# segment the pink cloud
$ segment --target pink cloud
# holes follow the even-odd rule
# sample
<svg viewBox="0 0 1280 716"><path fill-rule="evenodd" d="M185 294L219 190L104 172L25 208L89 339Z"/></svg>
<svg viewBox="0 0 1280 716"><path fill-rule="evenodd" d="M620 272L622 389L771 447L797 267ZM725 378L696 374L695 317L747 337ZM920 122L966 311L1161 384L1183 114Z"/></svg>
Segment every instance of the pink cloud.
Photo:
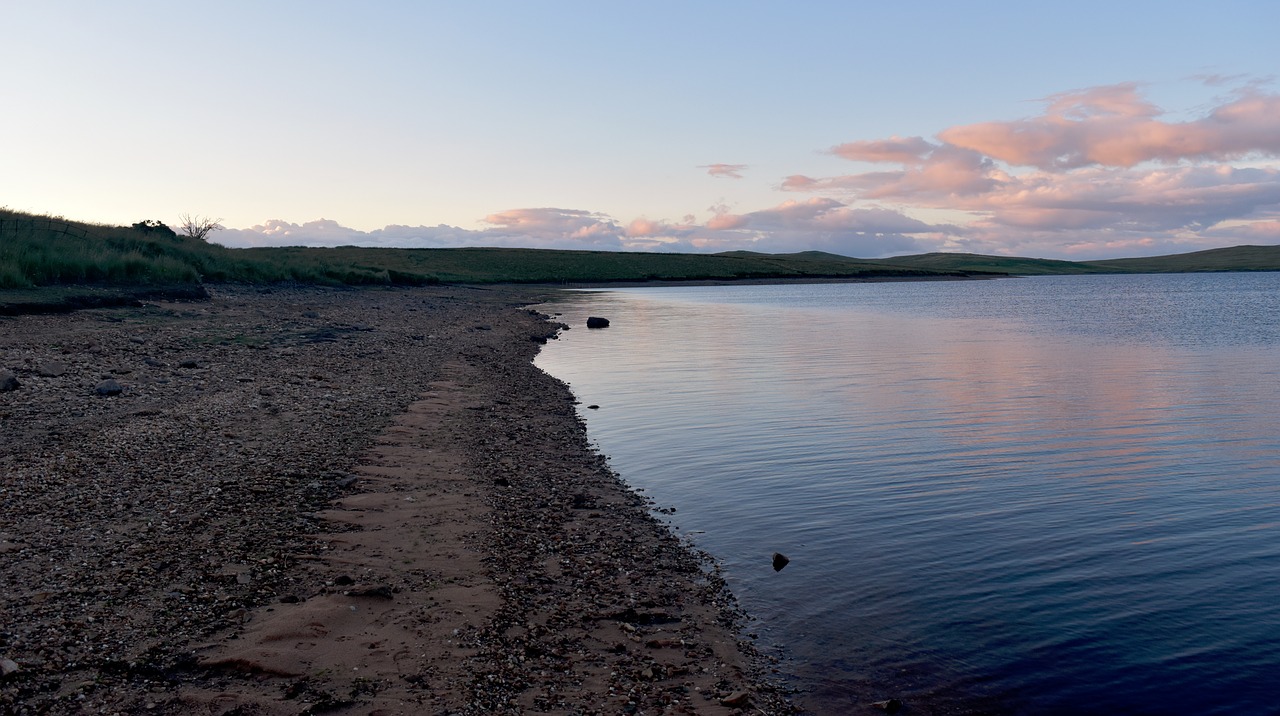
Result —
<svg viewBox="0 0 1280 716"><path fill-rule="evenodd" d="M589 239L604 236L617 236L621 228L611 219L604 215L588 211L551 208L510 209L486 216L483 221L506 231L514 231L533 236Z"/></svg>
<svg viewBox="0 0 1280 716"><path fill-rule="evenodd" d="M1205 234L1218 239L1227 239L1234 242L1273 244L1280 243L1280 219L1266 219L1268 220L1251 221L1217 227Z"/></svg>
<svg viewBox="0 0 1280 716"><path fill-rule="evenodd" d="M746 225L745 217L728 213L717 213L706 223L706 228L717 231L732 230L742 228Z"/></svg>
<svg viewBox="0 0 1280 716"><path fill-rule="evenodd" d="M853 204L864 202L967 212L974 217L969 225L949 235L944 244L948 248L1005 252L1015 247L1051 247L1060 254L1148 247L1148 241L1163 245L1165 252L1197 249L1226 233L1213 229L1226 221L1232 228L1230 236L1253 236L1273 242L1270 223L1280 208L1280 170L1273 166L1232 166L1229 159L1280 157L1280 95L1264 93L1254 84L1191 122L1162 120L1163 110L1143 98L1138 85L1131 83L1053 95L1045 100L1045 112L1030 119L980 123L943 129L936 144L918 137L844 143L830 152L850 160L898 163L901 168L826 177L795 175L784 178L779 190L837 197Z"/></svg>
<svg viewBox="0 0 1280 716"><path fill-rule="evenodd" d="M859 141L845 143L832 148L829 153L854 161L875 162L890 162L908 164L920 161L936 147L920 137L911 137L903 138L895 136L885 140Z"/></svg>
<svg viewBox="0 0 1280 716"><path fill-rule="evenodd" d="M699 165L699 168L706 169L708 174L714 177L738 179L743 178L743 173L748 167L748 165L738 164L729 164L717 163L708 165Z"/></svg>
<svg viewBox="0 0 1280 716"><path fill-rule="evenodd" d="M1186 160L1225 161L1250 156L1280 156L1280 96L1250 91L1195 121L1170 123L1157 119L1162 111L1139 96L1136 85L1128 84L1050 96L1045 114L1028 119L979 123L949 128L937 135L947 144L976 152L1011 165L1030 166L1054 172L1094 165L1128 168L1149 161L1171 163Z"/></svg>
<svg viewBox="0 0 1280 716"><path fill-rule="evenodd" d="M1039 117L947 127L931 139L914 136L847 142L827 151L850 161L882 164L877 170L833 176L789 175L776 188L797 198L754 211L713 205L705 222L687 214L678 221L642 217L626 221L584 209L518 208L489 214L479 230L445 226L391 226L364 233L325 219L299 224L273 220L249 229L220 231L215 240L228 245L511 246L667 251L759 250L770 251L825 250L852 256L874 257L933 250L969 251L994 254L1096 258L1189 251L1234 243L1280 243L1280 166L1264 159L1280 156L1280 95L1263 92L1261 84L1251 84L1191 121L1172 122L1131 83L1058 94L1045 98ZM746 165L703 165L711 176L739 178ZM965 217L961 226L919 219L941 209Z"/></svg>
<svg viewBox="0 0 1280 716"><path fill-rule="evenodd" d="M656 221L645 218L637 218L628 224L624 233L626 238L633 240L645 238L664 237L678 237L688 232L695 224L695 218L691 215L686 215L683 219L683 223L672 223L665 221Z"/></svg>
<svg viewBox="0 0 1280 716"><path fill-rule="evenodd" d="M975 152L946 145L933 147L930 152L899 171L883 171L823 178L795 175L787 177L778 188L787 191L846 193L864 199L921 201L927 197L934 201L949 197L979 194L994 189L1006 175L989 159Z"/></svg>

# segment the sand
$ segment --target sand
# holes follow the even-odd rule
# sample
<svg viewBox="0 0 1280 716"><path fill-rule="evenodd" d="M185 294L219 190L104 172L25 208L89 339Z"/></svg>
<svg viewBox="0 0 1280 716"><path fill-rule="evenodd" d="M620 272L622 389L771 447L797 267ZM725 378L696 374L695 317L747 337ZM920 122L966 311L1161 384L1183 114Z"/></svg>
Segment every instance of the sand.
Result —
<svg viewBox="0 0 1280 716"><path fill-rule="evenodd" d="M796 713L758 654L739 635L741 615L708 561L675 538L590 448L570 391L530 363L558 326L521 307L540 300L535 290L450 288L364 290L213 288L211 301L83 311L67 315L0 318L0 371L9 370L18 386L0 395L0 713L297 714Z"/></svg>

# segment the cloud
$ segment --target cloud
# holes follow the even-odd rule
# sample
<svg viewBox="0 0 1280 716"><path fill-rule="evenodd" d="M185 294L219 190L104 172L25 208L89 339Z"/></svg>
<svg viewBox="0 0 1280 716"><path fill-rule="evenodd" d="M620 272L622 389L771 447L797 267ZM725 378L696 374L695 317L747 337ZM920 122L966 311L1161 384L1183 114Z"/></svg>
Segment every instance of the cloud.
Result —
<svg viewBox="0 0 1280 716"><path fill-rule="evenodd" d="M831 153L853 161L909 163L917 162L937 147L920 137L900 138L896 136L885 140L859 141L842 144L832 148Z"/></svg>
<svg viewBox="0 0 1280 716"><path fill-rule="evenodd" d="M1145 162L1175 163L1182 160L1228 161L1250 156L1280 157L1280 96L1249 91L1210 112L1207 116L1190 122L1166 122L1158 119L1161 110L1140 97L1136 84L1124 84L1055 95L1047 99L1045 115L1023 120L978 123L950 128L937 135L946 144L980 153L1011 165L1035 167L1047 171L1073 169L1087 166L1132 167Z"/></svg>
<svg viewBox="0 0 1280 716"><path fill-rule="evenodd" d="M716 163L718 164L700 165L698 168L706 169L710 176L722 178L740 179L744 178L742 172L748 168L748 165L738 164L728 164Z"/></svg>
<svg viewBox="0 0 1280 716"><path fill-rule="evenodd" d="M871 170L827 176L794 173L774 187L791 199L763 209L742 210L724 205L711 206L702 219L688 214L675 221L643 216L626 220L584 209L516 208L487 215L478 228L394 225L365 233L325 219L298 224L275 220L248 229L219 232L214 238L229 245L354 245L421 247L488 246L700 252L742 249L777 252L819 249L852 256L875 257L939 250L1084 259L1188 251L1235 243L1280 243L1280 166L1272 160L1280 156L1280 97L1254 79L1187 121L1170 121L1165 111L1144 96L1142 84L1128 83L1054 94L1041 100L1042 112L1029 118L943 127L934 137L904 136L848 141L824 151ZM746 164L702 164L711 177L741 178ZM1239 80L1215 77L1201 80L1216 83Z"/></svg>
<svg viewBox="0 0 1280 716"><path fill-rule="evenodd" d="M817 249L850 256L880 257L898 253L927 250L957 227L931 225L892 210L880 208L854 208L833 199L817 197L801 201L790 200L771 208L736 215L722 209L712 217L700 231L691 231L684 238L693 246L705 249L726 250L730 247L770 252L788 252L809 249Z"/></svg>
<svg viewBox="0 0 1280 716"><path fill-rule="evenodd" d="M411 248L442 248L472 246L517 246L576 249L623 249L623 229L611 219L601 214L586 211L549 208L512 209L496 213L483 219L491 228L474 230L444 225L430 226L391 225L372 231L359 231L325 219L296 224L275 219L246 229L230 229L213 234L213 240L228 247L284 246L332 247L345 245Z"/></svg>
<svg viewBox="0 0 1280 716"><path fill-rule="evenodd" d="M622 228L608 216L593 212L552 208L535 208L531 209L515 209L489 215L482 220L497 227L491 230L478 233L504 237L526 237L560 245L569 242L573 247L592 248L621 248L619 239L623 232Z"/></svg>
<svg viewBox="0 0 1280 716"><path fill-rule="evenodd" d="M395 246L432 247L452 245L462 237L463 230L442 225L434 227L388 226L380 230L366 232L343 226L334 220L320 219L299 224L274 219L245 229L228 229L211 234L211 241L231 247L281 246L331 247L349 245L396 247Z"/></svg>
<svg viewBox="0 0 1280 716"><path fill-rule="evenodd" d="M1057 94L1044 99L1044 113L1031 119L987 122L942 129L933 141L917 136L849 142L829 149L829 153L852 161L899 165L865 172L824 177L799 174L785 177L778 189L839 198L853 206L868 204L965 212L973 219L949 233L944 247L1002 254L1034 247L1042 255L1075 255L1125 250L1161 252L1207 248L1230 236L1275 241L1270 220L1280 207L1280 169L1264 161L1280 155L1280 95L1264 93L1253 83L1192 121L1174 123L1163 120L1164 111L1144 98L1136 82ZM1240 166L1233 161L1246 158L1252 161Z"/></svg>
<svg viewBox="0 0 1280 716"><path fill-rule="evenodd" d="M493 246L570 249L705 252L745 249L772 252L788 252L817 249L853 256L876 257L930 245L956 227L931 225L892 210L877 208L853 208L831 198L815 198L789 201L765 210L733 215L725 206L713 207L713 215L701 224L688 215L679 222L636 218L624 226L611 217L596 212L550 208L513 209L491 214L483 220L490 227L476 230L440 225L435 227L394 225L365 233L325 219L297 224L275 220L246 229L230 229L214 235L219 244L234 247L267 246L339 246L344 245L419 248Z"/></svg>
<svg viewBox="0 0 1280 716"><path fill-rule="evenodd" d="M1280 243L1280 218L1255 221L1236 222L1220 226L1206 232L1208 236L1219 239L1224 239L1233 243L1250 244L1273 244Z"/></svg>

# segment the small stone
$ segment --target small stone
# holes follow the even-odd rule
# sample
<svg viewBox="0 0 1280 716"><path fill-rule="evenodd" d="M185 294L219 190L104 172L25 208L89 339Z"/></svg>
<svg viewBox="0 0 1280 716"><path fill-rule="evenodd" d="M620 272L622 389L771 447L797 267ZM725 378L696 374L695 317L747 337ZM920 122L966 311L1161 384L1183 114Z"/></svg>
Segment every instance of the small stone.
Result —
<svg viewBox="0 0 1280 716"><path fill-rule="evenodd" d="M608 319L600 317L588 317L586 324L587 328L604 328L609 326L610 322Z"/></svg>
<svg viewBox="0 0 1280 716"><path fill-rule="evenodd" d="M188 359L189 360L184 360L179 363L179 367L186 369L192 369L200 367L197 361Z"/></svg>
<svg viewBox="0 0 1280 716"><path fill-rule="evenodd" d="M104 396L115 396L123 393L123 388L118 382L113 379L102 380L95 388L95 392L99 395Z"/></svg>
<svg viewBox="0 0 1280 716"><path fill-rule="evenodd" d="M720 705L730 708L742 708L747 706L750 701L750 696L747 692L739 691L730 694L720 699Z"/></svg>
<svg viewBox="0 0 1280 716"><path fill-rule="evenodd" d="M903 702L898 699L889 699L887 700L873 703L872 706L876 708L884 711L889 714L893 714L899 711L903 707Z"/></svg>
<svg viewBox="0 0 1280 716"><path fill-rule="evenodd" d="M587 405L587 409L596 410L597 410L601 407L597 404Z"/></svg>
<svg viewBox="0 0 1280 716"><path fill-rule="evenodd" d="M337 480L335 484L340 488L347 488L355 485L359 478L353 475L349 475Z"/></svg>
<svg viewBox="0 0 1280 716"><path fill-rule="evenodd" d="M339 586L345 586L354 584L354 579L347 575L341 575L334 580L334 583Z"/></svg>
<svg viewBox="0 0 1280 716"><path fill-rule="evenodd" d="M14 661L5 657L4 659L0 659L0 673L6 676L20 670L20 666Z"/></svg>
<svg viewBox="0 0 1280 716"><path fill-rule="evenodd" d="M791 561L783 554L775 552L772 558L772 565L775 572L780 571Z"/></svg>
<svg viewBox="0 0 1280 716"><path fill-rule="evenodd" d="M36 370L37 375L44 377L61 377L67 370L65 364L55 361L51 361L39 365Z"/></svg>
<svg viewBox="0 0 1280 716"><path fill-rule="evenodd" d="M140 345L145 343L146 339L141 337L136 336L128 338L131 343Z"/></svg>
<svg viewBox="0 0 1280 716"><path fill-rule="evenodd" d="M21 385L12 371L4 370L0 370L0 392L9 392L18 389Z"/></svg>

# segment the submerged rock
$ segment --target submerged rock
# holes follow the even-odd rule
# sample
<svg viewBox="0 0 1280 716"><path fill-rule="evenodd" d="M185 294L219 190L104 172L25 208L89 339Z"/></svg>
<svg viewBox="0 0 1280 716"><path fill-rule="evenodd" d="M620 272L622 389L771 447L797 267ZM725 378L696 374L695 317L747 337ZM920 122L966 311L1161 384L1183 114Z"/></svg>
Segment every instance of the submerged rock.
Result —
<svg viewBox="0 0 1280 716"><path fill-rule="evenodd" d="M600 317L588 317L586 325L589 328L604 328L609 326L610 322L608 319Z"/></svg>

